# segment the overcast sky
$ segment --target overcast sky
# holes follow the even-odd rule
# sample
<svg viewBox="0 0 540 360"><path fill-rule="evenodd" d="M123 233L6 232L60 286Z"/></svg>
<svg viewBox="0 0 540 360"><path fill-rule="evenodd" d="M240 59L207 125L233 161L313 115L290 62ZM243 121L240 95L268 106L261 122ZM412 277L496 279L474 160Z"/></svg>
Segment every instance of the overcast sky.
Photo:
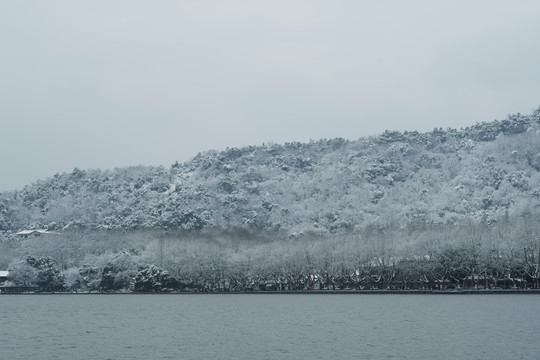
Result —
<svg viewBox="0 0 540 360"><path fill-rule="evenodd" d="M78 167L107 169L135 165L166 165L186 161L201 151L262 144L339 137L353 139L378 134L386 129L429 131L436 127L462 127L506 117L509 113L529 113L540 105L540 1L293 1L201 1L1 1L0 7L0 191L18 189L36 180Z"/></svg>

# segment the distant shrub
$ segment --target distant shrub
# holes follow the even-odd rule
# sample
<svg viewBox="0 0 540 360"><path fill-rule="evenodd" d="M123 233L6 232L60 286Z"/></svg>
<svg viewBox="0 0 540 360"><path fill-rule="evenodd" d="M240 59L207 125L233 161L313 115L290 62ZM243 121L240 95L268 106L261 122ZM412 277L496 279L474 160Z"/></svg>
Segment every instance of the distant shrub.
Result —
<svg viewBox="0 0 540 360"><path fill-rule="evenodd" d="M153 264L149 264L144 268L137 273L135 277L135 291L146 292L159 292L175 290L179 287L179 283L177 279L171 276L168 272Z"/></svg>

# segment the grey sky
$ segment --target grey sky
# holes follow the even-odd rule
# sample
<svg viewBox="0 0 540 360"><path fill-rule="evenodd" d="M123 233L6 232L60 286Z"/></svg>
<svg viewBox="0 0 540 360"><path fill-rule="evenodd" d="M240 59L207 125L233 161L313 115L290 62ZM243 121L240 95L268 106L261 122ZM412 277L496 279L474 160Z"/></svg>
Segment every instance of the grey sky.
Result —
<svg viewBox="0 0 540 360"><path fill-rule="evenodd" d="M505 117L512 112L528 113L540 105L540 2L536 1L205 1L16 1L0 2L0 191L20 188L33 181L78 167L103 169L133 165L169 165L175 161L185 161L203 150L334 137L353 139L382 132L386 129L427 131L437 127L461 127Z"/></svg>

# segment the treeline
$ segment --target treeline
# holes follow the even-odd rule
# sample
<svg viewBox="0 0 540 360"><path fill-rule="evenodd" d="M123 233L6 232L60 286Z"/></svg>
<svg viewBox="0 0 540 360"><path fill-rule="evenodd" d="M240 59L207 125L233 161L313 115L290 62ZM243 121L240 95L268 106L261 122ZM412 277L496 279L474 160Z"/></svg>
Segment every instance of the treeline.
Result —
<svg viewBox="0 0 540 360"><path fill-rule="evenodd" d="M351 141L343 139L320 140L303 143L269 144L200 153L188 162L165 167L137 167L109 170L75 170L33 183L18 191L0 193L0 270L10 270L9 284L46 291L159 291L169 289L191 291L233 291L325 289L437 289L459 287L537 287L540 275L539 215L540 211L540 108L527 115L515 114L505 120L478 124L464 129L435 129L428 133L387 131L380 135ZM47 229L50 234L23 239L15 234L24 229Z"/></svg>
<svg viewBox="0 0 540 360"><path fill-rule="evenodd" d="M11 257L9 284L36 288L40 291L177 291L240 292L268 290L343 289L426 289L441 290L455 288L540 288L540 215L530 215L518 218L507 217L491 225L472 222L464 226L435 225L397 230L376 231L332 237L324 237L314 234L285 239L272 232L255 233L242 230L218 232L129 232L107 231L99 232L73 231L54 236L24 239L2 238L2 253Z"/></svg>
<svg viewBox="0 0 540 360"><path fill-rule="evenodd" d="M471 220L493 222L507 212L512 216L519 216L535 210L540 204L540 109L528 115L516 114L505 120L483 123L464 129L435 129L427 133L387 131L379 136L354 140L336 139L312 141L307 143L268 144L201 153L186 163L176 163L168 167L137 167L109 170L78 169L35 182L18 191L0 193L0 231L17 232L23 229L90 229L196 231L241 227L254 231L283 231L288 234L315 233L323 237L385 229L389 227L401 228L422 223L449 225Z"/></svg>

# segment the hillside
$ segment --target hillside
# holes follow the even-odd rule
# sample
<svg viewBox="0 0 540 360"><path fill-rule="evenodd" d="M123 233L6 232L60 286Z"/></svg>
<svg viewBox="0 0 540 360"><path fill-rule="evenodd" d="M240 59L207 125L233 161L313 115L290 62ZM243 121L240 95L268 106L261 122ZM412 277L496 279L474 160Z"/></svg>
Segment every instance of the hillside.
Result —
<svg viewBox="0 0 540 360"><path fill-rule="evenodd" d="M286 236L294 236L304 233L328 234L353 233L371 229L396 229L434 224L454 224L470 219L491 223L506 217L538 212L540 203L540 108L529 115L515 114L505 120L477 124L463 129L436 129L427 133L386 131L379 136L350 141L342 139L321 140L304 143L269 144L200 153L190 161L169 167L136 167L108 170L82 170L78 169L36 182L18 191L0 193L0 230L10 232L31 228L169 229L190 230L243 228L247 229L277 231Z"/></svg>
<svg viewBox="0 0 540 360"><path fill-rule="evenodd" d="M244 291L327 289L399 289L440 290L458 288L540 288L540 109L529 115L515 114L505 120L479 124L463 129L435 129L429 133L387 131L379 136L350 141L339 139L249 147L201 153L188 162L169 167L138 167L110 170L75 170L26 186L22 190L0 194L0 269L9 269L9 276L0 290L27 289L34 291ZM49 229L40 236L21 237L14 234L21 229Z"/></svg>

